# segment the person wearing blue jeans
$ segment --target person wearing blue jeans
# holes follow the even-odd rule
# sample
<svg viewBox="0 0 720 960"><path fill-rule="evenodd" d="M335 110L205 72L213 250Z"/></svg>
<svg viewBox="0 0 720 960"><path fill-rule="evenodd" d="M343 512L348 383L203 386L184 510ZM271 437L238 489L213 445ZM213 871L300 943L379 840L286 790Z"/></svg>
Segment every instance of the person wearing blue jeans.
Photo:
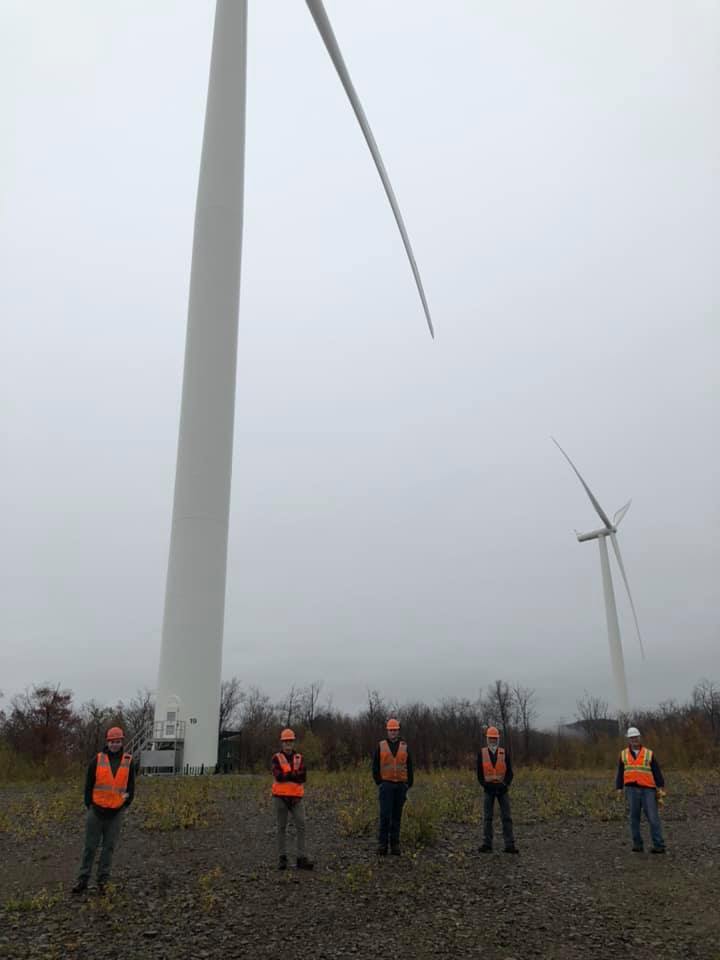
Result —
<svg viewBox="0 0 720 960"><path fill-rule="evenodd" d="M621 794L624 790L628 802L633 852L643 852L644 845L640 827L641 813L644 813L649 826L652 844L652 854L665 854L665 845L658 808L658 796L665 797L665 781L653 751L642 745L640 731L635 727L630 727L627 732L628 747L621 752L618 764L616 779L616 788Z"/></svg>
<svg viewBox="0 0 720 960"><path fill-rule="evenodd" d="M400 737L400 722L395 718L390 718L386 725L387 738L380 741L373 755L372 768L373 778L379 789L379 824L377 853L381 856L387 855L389 845L391 855L400 856L400 837L402 813L408 791L413 785L413 767L412 758L405 740Z"/></svg>
<svg viewBox="0 0 720 960"><path fill-rule="evenodd" d="M477 778L484 791L483 818L483 842L479 848L480 853L491 853L493 844L493 818L495 801L497 801L500 811L505 853L515 854L519 852L515 844L510 800L507 792L513 780L513 770L510 755L504 748L499 746L500 736L499 729L491 725L486 732L487 745L477 754Z"/></svg>

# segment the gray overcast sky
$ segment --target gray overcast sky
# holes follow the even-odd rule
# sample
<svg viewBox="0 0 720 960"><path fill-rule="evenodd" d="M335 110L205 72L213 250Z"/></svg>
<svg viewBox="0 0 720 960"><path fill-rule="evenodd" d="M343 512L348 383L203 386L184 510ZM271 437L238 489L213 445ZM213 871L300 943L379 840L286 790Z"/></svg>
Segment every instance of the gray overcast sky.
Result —
<svg viewBox="0 0 720 960"><path fill-rule="evenodd" d="M619 536L649 655L641 662L625 597L619 600L632 702L639 706L686 695L703 674L718 679L720 472L718 393L720 277L720 3L688 0L596 3L388 0L325 0L338 38L393 180L422 272L438 336L431 342L399 237L367 148L303 1L251 2L245 230L224 671L279 697L291 684L321 679L339 707L355 710L371 686L401 700L469 696L499 676L537 688L543 721L570 717L585 688L613 702L597 546L576 543L573 531L598 525L590 503L548 436L563 442L608 512L635 498ZM0 686L7 696L45 678L69 686L79 699L115 700L156 682L172 500L193 221L214 10L211 0L126 0L122 3L4 0L0 8L0 355L1 509Z"/></svg>

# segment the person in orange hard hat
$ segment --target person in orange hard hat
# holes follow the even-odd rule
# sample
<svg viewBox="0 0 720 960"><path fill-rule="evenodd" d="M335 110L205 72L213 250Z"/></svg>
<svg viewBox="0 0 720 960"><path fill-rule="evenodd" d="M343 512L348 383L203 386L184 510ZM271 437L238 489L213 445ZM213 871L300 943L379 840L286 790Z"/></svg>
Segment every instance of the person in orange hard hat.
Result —
<svg viewBox="0 0 720 960"><path fill-rule="evenodd" d="M276 816L277 832L278 869L285 870L288 864L287 851L287 831L288 817L292 818L296 833L296 867L301 870L312 870L315 864L307 858L305 848L305 836L306 832L303 800L306 771L302 755L295 751L295 734L291 728L282 729L280 737L280 749L272 758L272 772L273 776L272 793Z"/></svg>
<svg viewBox="0 0 720 960"><path fill-rule="evenodd" d="M373 777L379 788L379 829L377 853L382 856L387 855L389 842L391 855L400 855L400 835L402 812L408 791L413 785L413 763L407 744L400 736L400 722L395 718L390 718L386 725L387 738L379 742L373 756L372 767Z"/></svg>
<svg viewBox="0 0 720 960"><path fill-rule="evenodd" d="M107 730L105 748L93 758L87 769L84 794L84 800L87 811L84 849L80 868L76 882L72 889L73 894L80 894L87 889L98 847L102 844L97 873L98 892L104 893L111 874L112 862L125 811L132 804L135 788L135 775L131 755L123 751L124 733L120 727L113 727Z"/></svg>
<svg viewBox="0 0 720 960"><path fill-rule="evenodd" d="M486 746L482 748L477 757L477 777L484 790L484 816L483 820L484 832L483 842L479 849L483 853L492 851L493 841L493 824L494 806L496 799L500 808L505 853L515 854L519 852L515 844L508 789L513 779L513 772L510 755L500 744L499 730L491 725L486 731Z"/></svg>

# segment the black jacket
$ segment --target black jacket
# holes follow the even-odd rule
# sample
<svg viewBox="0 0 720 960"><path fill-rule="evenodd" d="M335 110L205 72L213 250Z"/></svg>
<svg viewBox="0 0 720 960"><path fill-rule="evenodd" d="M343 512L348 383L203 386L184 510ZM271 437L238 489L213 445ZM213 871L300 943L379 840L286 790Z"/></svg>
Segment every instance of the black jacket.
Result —
<svg viewBox="0 0 720 960"><path fill-rule="evenodd" d="M298 771L292 770L288 773L283 773L277 758L277 753L273 755L271 762L272 773L274 778L278 782L292 782L302 784L306 783L306 769L303 760ZM296 752L293 750L290 754L285 754L287 760L292 768Z"/></svg>
<svg viewBox="0 0 720 960"><path fill-rule="evenodd" d="M378 786L383 782L380 775L380 745L379 742L373 754L372 763L372 774L375 782ZM408 790L413 786L414 775L412 758L408 747L407 752L407 773L408 779L405 785ZM396 756L401 739L399 738L395 741L387 740L393 756Z"/></svg>
<svg viewBox="0 0 720 960"><path fill-rule="evenodd" d="M514 776L510 754L506 751L505 755L506 771L504 783L485 783L482 760L482 753L478 751L477 758L477 778L479 782L487 792L500 793L505 792L510 785ZM497 752L493 754L490 750L490 758L493 766L496 766Z"/></svg>
<svg viewBox="0 0 720 960"><path fill-rule="evenodd" d="M95 783L97 763L97 756L95 754L87 769L84 792L84 803L87 808L93 806L94 811L101 816L114 816L121 810L125 809L131 804L134 797L135 785L135 772L134 765L130 765L127 789L128 797L122 807L115 809L102 808L92 803L92 794ZM123 754L123 749L114 754L106 747L103 752L108 755L113 776L117 773Z"/></svg>
<svg viewBox="0 0 720 960"><path fill-rule="evenodd" d="M651 769L655 780L656 786L662 789L666 784L653 750L651 765ZM624 766L621 755L618 762L618 766L616 776L616 789L624 789ZM649 787L640 787L644 789L654 789ZM631 751L636 755L638 751ZM633 785L640 786L638 783Z"/></svg>

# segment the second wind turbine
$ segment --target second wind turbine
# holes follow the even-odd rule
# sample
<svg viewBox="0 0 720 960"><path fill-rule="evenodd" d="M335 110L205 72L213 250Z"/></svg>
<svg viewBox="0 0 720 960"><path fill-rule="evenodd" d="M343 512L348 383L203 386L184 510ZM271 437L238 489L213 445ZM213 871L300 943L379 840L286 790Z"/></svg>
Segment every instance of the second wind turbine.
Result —
<svg viewBox="0 0 720 960"><path fill-rule="evenodd" d="M578 478L603 524L601 528L585 533L576 533L579 542L597 539L599 546L610 655L613 674L617 690L620 712L627 717L629 713L629 703L627 683L615 595L612 580L607 543L607 539L610 538L621 575L629 598L641 651L644 659L644 653L637 615L623 563L617 538L617 527L629 509L631 501L629 501L615 513L612 522L605 512L570 458L556 440L552 438L555 444L568 462Z"/></svg>

